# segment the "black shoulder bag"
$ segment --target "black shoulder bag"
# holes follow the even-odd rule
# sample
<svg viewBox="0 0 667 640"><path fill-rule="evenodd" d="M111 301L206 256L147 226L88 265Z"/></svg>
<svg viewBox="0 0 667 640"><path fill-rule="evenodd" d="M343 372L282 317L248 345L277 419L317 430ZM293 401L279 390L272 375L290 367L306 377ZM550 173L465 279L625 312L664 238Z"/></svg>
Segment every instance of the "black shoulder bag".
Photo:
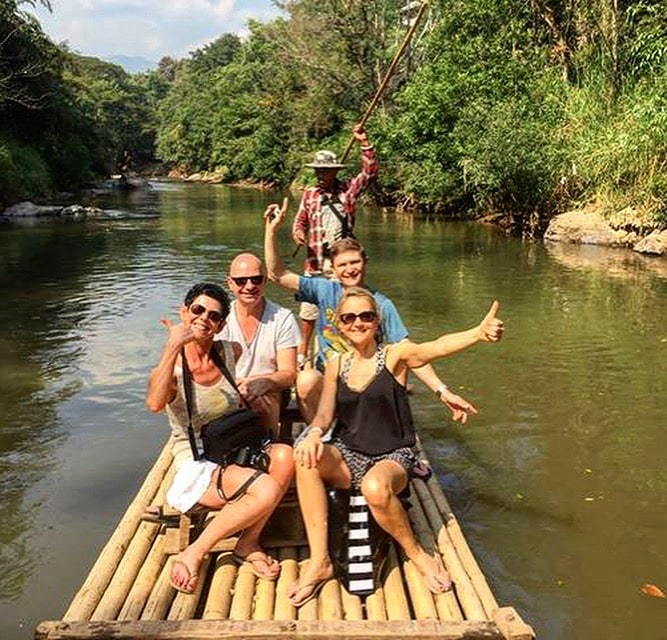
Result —
<svg viewBox="0 0 667 640"><path fill-rule="evenodd" d="M268 428L262 425L258 414L254 411L240 391L217 349L213 346L210 353L211 357L222 373L236 391L245 406L213 420L202 426L203 457L198 451L192 422L192 379L183 348L181 352L184 388L188 420L188 432L191 449L195 460L205 459L225 467L232 464L254 468L260 471L268 471L270 459L264 448L271 440Z"/></svg>

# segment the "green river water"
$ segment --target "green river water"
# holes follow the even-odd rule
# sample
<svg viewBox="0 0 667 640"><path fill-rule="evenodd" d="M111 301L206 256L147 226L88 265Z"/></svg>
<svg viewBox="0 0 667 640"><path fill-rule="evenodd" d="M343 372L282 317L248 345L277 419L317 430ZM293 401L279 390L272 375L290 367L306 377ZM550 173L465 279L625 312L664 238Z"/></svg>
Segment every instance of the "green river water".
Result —
<svg viewBox="0 0 667 640"><path fill-rule="evenodd" d="M414 340L421 340L476 324L496 297L507 329L500 345L481 345L435 366L449 385L477 405L480 415L465 426L453 425L445 408L418 385L411 403L423 440L467 538L500 603L514 606L542 639L667 639L667 600L642 595L642 585L652 582L667 592L667 260L641 257L627 251L525 242L477 224L413 218L361 208L356 233L369 250L369 282L393 298ZM206 185L156 184L153 192L97 203L119 211L160 216L84 222L38 221L0 226L0 505L0 639L29 639L38 620L60 618L168 435L165 415L150 415L144 404L145 381L164 344L163 316L175 317L179 301L190 284L202 279L222 280L231 257L242 248L262 253L262 209L281 195ZM291 298L271 284L268 296L296 309ZM289 257L292 247L285 232L282 253Z"/></svg>

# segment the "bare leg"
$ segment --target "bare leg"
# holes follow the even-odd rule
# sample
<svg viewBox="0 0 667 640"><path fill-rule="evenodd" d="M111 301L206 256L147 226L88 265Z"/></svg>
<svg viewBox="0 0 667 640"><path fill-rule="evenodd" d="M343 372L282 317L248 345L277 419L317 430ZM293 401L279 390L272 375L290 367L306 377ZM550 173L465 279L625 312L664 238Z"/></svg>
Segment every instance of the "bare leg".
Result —
<svg viewBox="0 0 667 640"><path fill-rule="evenodd" d="M330 445L325 445L322 458L316 467L308 468L299 464L297 466L297 486L300 506L305 526L310 549L310 560L300 580L289 588L287 594L291 602L298 606L308 599L317 588L319 584L333 576L333 567L328 550L328 509L325 482L335 487L346 488L350 486L350 475L339 451Z"/></svg>
<svg viewBox="0 0 667 640"><path fill-rule="evenodd" d="M258 539L273 511L268 512L254 524L243 530L236 544L235 553L239 556L250 561L258 572L268 577L276 577L280 570L279 562L264 552ZM277 504L281 501L290 484L294 473L293 449L289 446L284 444L272 444L269 453L271 460L268 474L279 484L280 490Z"/></svg>
<svg viewBox="0 0 667 640"><path fill-rule="evenodd" d="M233 503L224 503L219 497L215 488L217 474L214 474L208 489L200 501L202 505L221 509L196 540L174 558L172 573L172 582L188 592L193 591L196 585L199 567L204 557L218 541L236 532L251 526L272 512L278 503L281 492L281 486L268 475L262 475L250 485L245 495ZM225 493L229 494L250 476L255 470L233 466L226 469L223 479Z"/></svg>
<svg viewBox="0 0 667 640"><path fill-rule="evenodd" d="M407 484L407 474L401 465L391 460L384 460L373 466L364 477L361 484L361 490L377 523L398 542L421 574L430 590L435 593L441 593L451 588L451 581L439 558L429 555L418 542L411 527L408 517L397 495Z"/></svg>
<svg viewBox="0 0 667 640"><path fill-rule="evenodd" d="M298 373L296 384L297 397L302 414L307 423L310 423L314 417L316 412L323 386L323 376L317 369L306 369Z"/></svg>
<svg viewBox="0 0 667 640"><path fill-rule="evenodd" d="M302 341L298 348L298 354L302 355L307 358L312 336L314 331L315 325L316 320L309 320L301 318L301 327Z"/></svg>

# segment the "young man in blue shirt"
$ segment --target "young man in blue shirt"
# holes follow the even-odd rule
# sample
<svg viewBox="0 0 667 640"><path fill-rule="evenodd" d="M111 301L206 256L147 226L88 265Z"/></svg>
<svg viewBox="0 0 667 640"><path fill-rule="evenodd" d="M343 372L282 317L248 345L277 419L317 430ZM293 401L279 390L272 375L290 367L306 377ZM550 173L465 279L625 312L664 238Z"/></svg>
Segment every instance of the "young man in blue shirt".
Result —
<svg viewBox="0 0 667 640"><path fill-rule="evenodd" d="M367 258L361 243L351 238L341 239L331 247L331 263L337 281L316 277L301 276L287 269L279 255L278 244L278 231L286 216L288 205L285 197L282 207L276 204L269 205L265 213L265 260L269 278L279 285L296 293L297 300L318 304L319 313L316 326L318 343L316 367L300 371L297 377L297 395L305 421L310 422L315 415L323 383L322 370L326 361L338 353L346 351L347 347L335 328L334 313L345 287L360 286L371 290L380 308L383 340L389 344L408 339L408 333L392 301L381 293L367 286L365 282L367 265ZM451 392L438 376L430 364L413 370L414 375L429 388L452 412L453 420L465 423L469 414L475 415L477 411L474 406L461 397Z"/></svg>

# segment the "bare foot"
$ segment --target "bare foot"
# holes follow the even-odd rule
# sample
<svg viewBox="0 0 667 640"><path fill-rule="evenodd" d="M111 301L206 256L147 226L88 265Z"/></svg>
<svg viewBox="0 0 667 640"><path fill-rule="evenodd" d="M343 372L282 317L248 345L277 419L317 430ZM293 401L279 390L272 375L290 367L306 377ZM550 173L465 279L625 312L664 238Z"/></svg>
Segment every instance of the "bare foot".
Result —
<svg viewBox="0 0 667 640"><path fill-rule="evenodd" d="M198 573L202 559L191 553L190 554L187 549L173 558L170 582L173 588L181 592L188 594L192 594L196 589L199 576Z"/></svg>
<svg viewBox="0 0 667 640"><path fill-rule="evenodd" d="M334 572L333 567L328 560L325 564L315 565L309 561L307 566L297 582L290 586L287 591L288 598L292 605L298 608L302 606L316 596L327 581L334 577Z"/></svg>
<svg viewBox="0 0 667 640"><path fill-rule="evenodd" d="M415 556L410 558L422 576L427 586L432 593L439 594L451 590L452 584L451 578L439 559L428 554L421 548Z"/></svg>

